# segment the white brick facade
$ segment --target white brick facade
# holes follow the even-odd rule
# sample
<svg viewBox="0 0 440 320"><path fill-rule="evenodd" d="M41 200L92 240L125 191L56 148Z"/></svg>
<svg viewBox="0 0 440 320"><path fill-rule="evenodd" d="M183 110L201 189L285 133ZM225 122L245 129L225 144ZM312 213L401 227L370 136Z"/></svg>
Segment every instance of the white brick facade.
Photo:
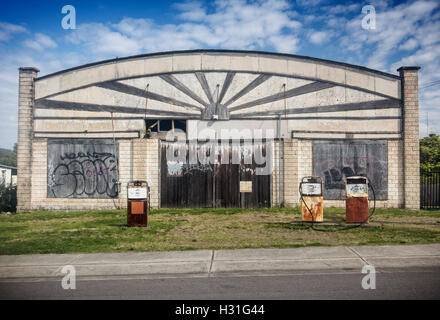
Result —
<svg viewBox="0 0 440 320"><path fill-rule="evenodd" d="M32 169L31 210L45 209L54 210L93 210L126 208L127 204L127 183L132 180L146 180L151 188L151 207L158 207L159 202L158 189L159 182L158 163L158 140L120 140L116 142L119 144L119 174L121 185L121 189L120 196L115 199L73 199L47 198L47 139L39 138L35 138L32 144L33 151L32 164ZM150 147L151 152L147 152Z"/></svg>
<svg viewBox="0 0 440 320"><path fill-rule="evenodd" d="M280 139L273 140L272 158L271 205L284 204L292 207L299 204L298 186L302 177L313 175L313 146L315 141L332 140L342 141L379 140L387 142L387 199L376 202L378 207L403 207L416 210L420 205L418 101L418 67L404 67L400 69L400 77L373 70L333 62L294 56L239 52L201 52L175 53L123 59L110 63L106 62L35 79L39 70L33 68L20 68L18 155L18 211L41 209L67 210L126 208L126 185L131 180L146 180L150 187L151 207L160 207L160 139L140 139L144 132L145 119L166 119L173 118L205 123L201 127L229 128L234 125L240 128L277 128ZM115 139L118 146L118 179L121 184L119 196L114 199L56 198L48 196L48 141L53 138L70 139ZM213 106L209 91L222 86L226 87L222 103L217 103L216 108L229 108L221 115L228 121L215 121L203 118L204 112ZM345 206L344 200L325 200L325 206ZM281 88L290 96L283 98ZM148 100L145 87L151 90ZM286 118L278 125L281 116Z"/></svg>

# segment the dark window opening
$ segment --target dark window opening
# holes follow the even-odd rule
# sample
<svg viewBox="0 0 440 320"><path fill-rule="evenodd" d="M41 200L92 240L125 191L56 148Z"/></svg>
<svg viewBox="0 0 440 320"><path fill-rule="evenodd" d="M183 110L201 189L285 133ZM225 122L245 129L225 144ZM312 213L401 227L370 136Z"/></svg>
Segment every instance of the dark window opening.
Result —
<svg viewBox="0 0 440 320"><path fill-rule="evenodd" d="M157 119L147 119L145 120L146 126L146 138L150 137L152 133L169 132L167 131L177 130L182 131L186 133L187 129L187 127L186 120L162 119L161 120Z"/></svg>
<svg viewBox="0 0 440 320"><path fill-rule="evenodd" d="M158 132L159 130L159 120L146 120L146 125L147 131L154 132Z"/></svg>

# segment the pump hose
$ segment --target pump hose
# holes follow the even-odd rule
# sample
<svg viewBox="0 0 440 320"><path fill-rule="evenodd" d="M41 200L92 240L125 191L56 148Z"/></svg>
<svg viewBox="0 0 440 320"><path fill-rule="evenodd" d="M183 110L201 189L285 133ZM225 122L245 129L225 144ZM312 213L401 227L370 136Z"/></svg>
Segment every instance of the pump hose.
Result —
<svg viewBox="0 0 440 320"><path fill-rule="evenodd" d="M316 231L327 232L335 232L347 230L357 228L363 225L364 224L374 215L376 207L376 200L375 193L374 189L371 184L368 184L370 187L372 191L374 204L372 212L370 213L368 217L358 224L354 225L347 226L337 229L320 229L315 227L315 223L313 214L311 210L308 206L303 197L302 190L302 186L300 183L299 188L300 195L301 201L302 201L309 212L312 218L312 222L308 227Z"/></svg>

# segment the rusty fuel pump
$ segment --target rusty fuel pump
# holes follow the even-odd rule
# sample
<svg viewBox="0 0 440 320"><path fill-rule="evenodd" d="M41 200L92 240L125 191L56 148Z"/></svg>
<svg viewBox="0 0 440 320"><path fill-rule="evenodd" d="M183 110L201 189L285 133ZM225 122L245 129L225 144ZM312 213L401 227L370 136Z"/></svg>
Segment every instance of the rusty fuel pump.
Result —
<svg viewBox="0 0 440 320"><path fill-rule="evenodd" d="M361 176L354 176L350 177L347 177L345 181L346 191L346 223L369 223L369 214L368 191L369 187L368 178Z"/></svg>
<svg viewBox="0 0 440 320"><path fill-rule="evenodd" d="M346 184L346 221L349 225L336 224L339 228L330 229L324 228L317 228L314 222L323 222L323 192L322 184L323 179L320 177L304 177L301 181L299 188L301 203L302 218L304 222L312 222L306 226L316 231L333 232L347 230L359 227L366 223L369 223L369 219L373 216L376 206L376 201L374 188L368 182L368 178L364 177L348 177L345 182ZM371 189L374 205L371 213L369 213L368 194L368 189Z"/></svg>
<svg viewBox="0 0 440 320"><path fill-rule="evenodd" d="M127 186L127 225L131 227L148 227L149 196L149 189L147 181L130 181Z"/></svg>
<svg viewBox="0 0 440 320"><path fill-rule="evenodd" d="M310 176L306 177L303 177L300 184L301 206L302 217L302 221L307 222L323 222L323 205L322 182L322 178L318 176Z"/></svg>

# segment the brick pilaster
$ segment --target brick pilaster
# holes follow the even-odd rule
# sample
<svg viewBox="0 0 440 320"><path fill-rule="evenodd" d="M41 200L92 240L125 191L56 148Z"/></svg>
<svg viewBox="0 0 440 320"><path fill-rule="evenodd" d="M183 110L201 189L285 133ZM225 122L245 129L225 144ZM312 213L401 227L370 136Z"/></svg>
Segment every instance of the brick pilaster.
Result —
<svg viewBox="0 0 440 320"><path fill-rule="evenodd" d="M147 143L146 150L146 176L150 189L150 196L151 206L154 208L160 208L160 161L159 163L160 152L159 148L160 144L158 139L147 139L146 142Z"/></svg>
<svg viewBox="0 0 440 320"><path fill-rule="evenodd" d="M298 192L298 139L283 139L284 153L284 191L284 195L283 197L286 204L293 207L297 206L299 197Z"/></svg>
<svg viewBox="0 0 440 320"><path fill-rule="evenodd" d="M32 167L32 145L33 123L33 111L35 96L35 88L34 81L39 71L38 69L30 67L23 67L19 69L19 90L18 113L18 139L17 162L17 211L20 212L32 209L31 208Z"/></svg>
<svg viewBox="0 0 440 320"><path fill-rule="evenodd" d="M400 72L402 87L403 124L404 169L404 198L405 208L410 209L420 209L420 170L419 147L419 114L418 91L418 71L421 67L401 67L396 71Z"/></svg>

